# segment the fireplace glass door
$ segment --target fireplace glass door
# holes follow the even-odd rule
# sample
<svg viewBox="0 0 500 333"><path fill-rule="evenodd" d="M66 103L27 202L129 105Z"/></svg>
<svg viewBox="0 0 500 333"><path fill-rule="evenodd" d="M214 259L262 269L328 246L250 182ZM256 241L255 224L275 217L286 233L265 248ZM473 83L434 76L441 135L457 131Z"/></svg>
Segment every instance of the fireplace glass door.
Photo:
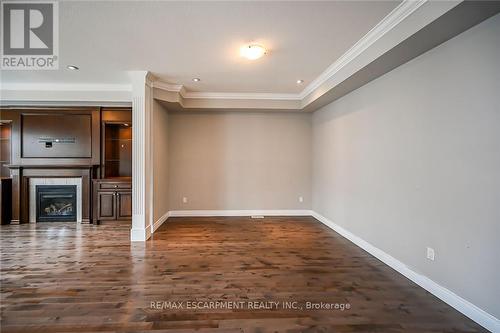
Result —
<svg viewBox="0 0 500 333"><path fill-rule="evenodd" d="M77 217L76 185L38 185L36 188L36 216L37 222L57 222L55 221L65 222L76 221Z"/></svg>

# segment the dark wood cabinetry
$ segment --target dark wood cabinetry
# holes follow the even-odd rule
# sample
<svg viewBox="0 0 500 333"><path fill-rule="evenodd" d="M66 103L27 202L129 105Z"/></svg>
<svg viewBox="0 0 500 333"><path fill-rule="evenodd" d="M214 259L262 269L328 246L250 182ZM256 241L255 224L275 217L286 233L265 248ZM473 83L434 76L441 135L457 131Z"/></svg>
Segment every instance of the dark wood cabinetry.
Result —
<svg viewBox="0 0 500 333"><path fill-rule="evenodd" d="M10 223L12 214L12 179L8 178L1 177L0 180L0 224L6 224Z"/></svg>
<svg viewBox="0 0 500 333"><path fill-rule="evenodd" d="M114 179L110 178L108 179L97 179L93 181L94 214L93 218L95 222L114 220L119 220L124 221L131 220L132 214L132 195L131 178L126 178Z"/></svg>
<svg viewBox="0 0 500 333"><path fill-rule="evenodd" d="M7 165L11 164L11 121L0 121L0 177L10 177L10 171Z"/></svg>
<svg viewBox="0 0 500 333"><path fill-rule="evenodd" d="M9 179L2 181L2 194L0 198L3 209L7 205L11 207L10 214L2 214L2 222L15 224L33 222L32 205L34 201L30 196L30 185L36 178L81 178L81 193L76 197L79 203L81 199L81 223L88 223L103 220L130 220L132 215L132 195L131 191L132 161L132 108L120 107L2 107L0 109L0 177Z"/></svg>
<svg viewBox="0 0 500 333"><path fill-rule="evenodd" d="M11 162L11 121L7 120L0 120L0 224L5 224L10 223L12 215L12 180L10 177L10 171L8 166Z"/></svg>
<svg viewBox="0 0 500 333"><path fill-rule="evenodd" d="M123 220L125 219L130 220L132 217L132 192L130 191L123 191L117 193L117 219L119 220Z"/></svg>
<svg viewBox="0 0 500 333"><path fill-rule="evenodd" d="M116 207L115 192L104 192L96 191L95 194L97 200L96 204L97 208L97 215L95 216L95 220L116 220Z"/></svg>
<svg viewBox="0 0 500 333"><path fill-rule="evenodd" d="M95 222L115 220L124 221L130 221L132 217L132 186L131 182L132 170L132 117L130 109L113 109L103 108L101 122L102 126L101 135L101 179L94 180L93 205L93 217Z"/></svg>

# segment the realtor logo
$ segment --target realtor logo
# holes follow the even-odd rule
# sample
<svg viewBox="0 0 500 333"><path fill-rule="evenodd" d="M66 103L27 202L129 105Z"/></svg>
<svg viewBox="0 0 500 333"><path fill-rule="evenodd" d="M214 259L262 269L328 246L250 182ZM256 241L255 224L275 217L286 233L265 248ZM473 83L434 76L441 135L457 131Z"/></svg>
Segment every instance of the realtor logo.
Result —
<svg viewBox="0 0 500 333"><path fill-rule="evenodd" d="M2 36L1 69L6 70L53 70L58 69L58 2L22 1L2 1L1 9L2 25Z"/></svg>

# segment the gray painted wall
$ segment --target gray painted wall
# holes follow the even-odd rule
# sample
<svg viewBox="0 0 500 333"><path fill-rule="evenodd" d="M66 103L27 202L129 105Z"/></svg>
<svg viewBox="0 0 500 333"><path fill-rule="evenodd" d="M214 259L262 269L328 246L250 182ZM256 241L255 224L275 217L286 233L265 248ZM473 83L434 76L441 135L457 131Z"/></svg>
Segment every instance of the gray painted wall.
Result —
<svg viewBox="0 0 500 333"><path fill-rule="evenodd" d="M168 202L168 128L168 111L154 99L153 104L153 181L153 223L157 222L161 217L169 211Z"/></svg>
<svg viewBox="0 0 500 333"><path fill-rule="evenodd" d="M499 14L374 81L315 112L313 116L313 209L363 239L495 316L500 318L500 238L500 16ZM426 259L426 246L436 249L436 258L433 262Z"/></svg>
<svg viewBox="0 0 500 333"><path fill-rule="evenodd" d="M310 114L288 113L208 112L198 113L169 113L168 139L169 143L169 205L171 210L204 210L287 209L311 209L311 119ZM300 195L305 199L301 204L297 199ZM182 202L183 197L189 198L187 203Z"/></svg>

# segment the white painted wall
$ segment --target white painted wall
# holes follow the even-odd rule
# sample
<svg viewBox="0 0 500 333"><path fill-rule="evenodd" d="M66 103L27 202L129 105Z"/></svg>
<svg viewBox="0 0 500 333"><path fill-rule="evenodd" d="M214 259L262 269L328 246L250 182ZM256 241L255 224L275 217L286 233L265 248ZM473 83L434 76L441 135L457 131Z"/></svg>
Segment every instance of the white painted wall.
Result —
<svg viewBox="0 0 500 333"><path fill-rule="evenodd" d="M260 210L311 209L311 168L311 114L275 112L260 113L246 112L214 112L197 113L193 112L173 113L169 114L168 140L169 144L169 210ZM189 198L187 203L182 202L183 197ZM299 203L299 196L303 197L304 201Z"/></svg>
<svg viewBox="0 0 500 333"><path fill-rule="evenodd" d="M500 15L497 15L436 48L315 112L313 116L313 210L384 251L407 265L495 316L500 318L500 260L500 64ZM426 259L426 246L434 247L436 253L435 262Z"/></svg>

